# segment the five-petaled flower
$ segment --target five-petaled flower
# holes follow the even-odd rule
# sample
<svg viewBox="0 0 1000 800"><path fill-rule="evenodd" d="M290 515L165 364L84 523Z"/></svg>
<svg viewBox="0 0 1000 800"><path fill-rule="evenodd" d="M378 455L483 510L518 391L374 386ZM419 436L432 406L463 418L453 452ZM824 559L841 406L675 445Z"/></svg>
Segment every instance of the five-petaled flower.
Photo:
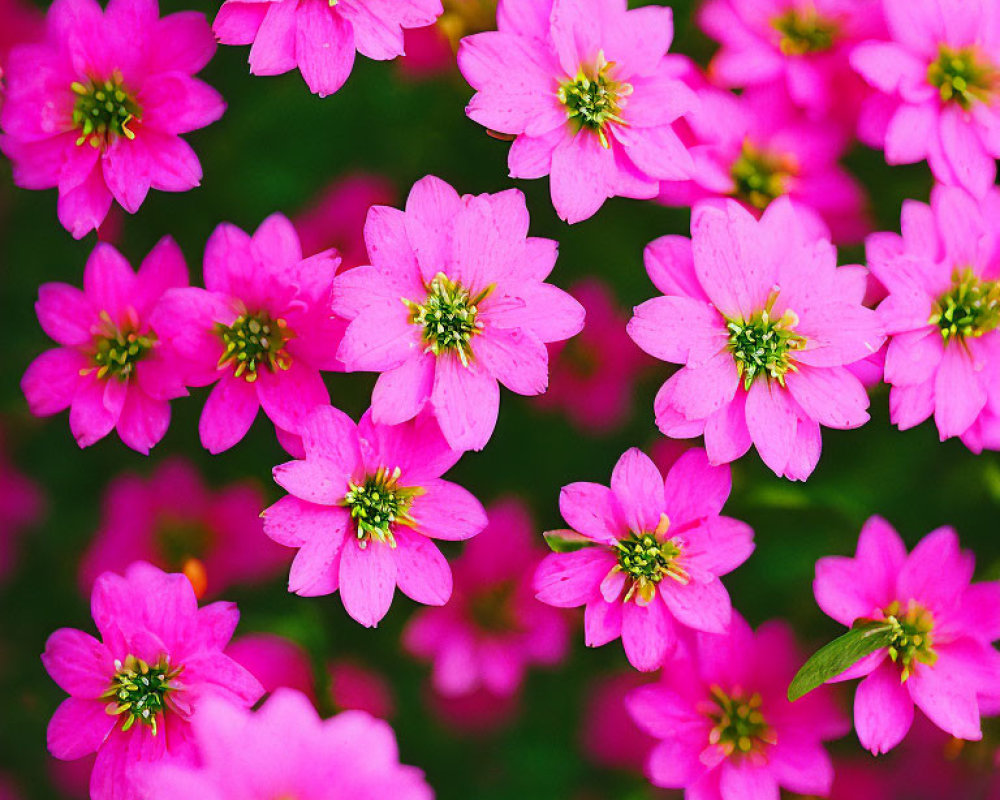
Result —
<svg viewBox="0 0 1000 800"><path fill-rule="evenodd" d="M650 458L634 447L622 455L612 472L610 488L596 483L575 483L564 487L560 496L560 512L575 532L593 543L573 552L549 554L536 571L535 586L539 600L559 607L585 606L585 633L588 646L600 646L621 636L627 658L638 669L647 671L659 668L677 642L681 628L721 633L727 629L732 611L729 596L719 578L744 562L753 550L753 533L747 524L719 514L731 490L729 466L711 467L703 450L695 448L681 455L664 479Z"/></svg>

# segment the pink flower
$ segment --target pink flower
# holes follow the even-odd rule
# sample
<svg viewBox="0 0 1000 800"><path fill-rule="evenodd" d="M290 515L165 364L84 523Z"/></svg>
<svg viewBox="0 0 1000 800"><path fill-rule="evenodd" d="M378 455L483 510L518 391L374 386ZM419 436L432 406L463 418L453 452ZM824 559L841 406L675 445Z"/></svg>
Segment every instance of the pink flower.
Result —
<svg viewBox="0 0 1000 800"><path fill-rule="evenodd" d="M432 417L423 415L398 427L376 424L367 412L358 426L340 410L329 406L316 409L302 430L305 458L274 467L274 480L291 494L264 511L264 532L280 544L298 549L289 577L289 591L305 596L327 595L339 589L347 613L366 627L374 627L389 609L396 586L411 599L428 605L443 605L451 595L452 579L448 563L429 539L464 540L478 534L488 522L481 504L466 490L439 477L458 461L461 454L449 448Z"/></svg>
<svg viewBox="0 0 1000 800"><path fill-rule="evenodd" d="M978 202L961 189L939 186L932 193L930 206L914 201L905 201L902 214L902 236L890 233L875 233L867 240L867 255L872 272L889 292L877 309L890 337L886 358L885 380L892 385L890 397L892 421L905 431L933 415L942 440L957 435L976 453L986 447L1000 450L1000 231L1000 192L992 191Z"/></svg>
<svg viewBox="0 0 1000 800"><path fill-rule="evenodd" d="M58 759L73 760L97 751L97 757L89 785L92 800L138 800L146 796L141 790L141 781L154 762L194 763L198 755L190 724L199 716L203 703L214 697L228 704L248 707L260 697L263 688L250 674L223 653L240 617L234 604L218 602L199 609L191 585L184 575L165 573L147 563L133 563L122 576L107 572L97 580L92 597L92 614L102 641L82 631L64 628L50 635L41 661L52 678L70 695L57 709L48 726L48 748Z"/></svg>
<svg viewBox="0 0 1000 800"><path fill-rule="evenodd" d="M849 136L824 121L812 121L792 105L782 87L774 85L746 91L740 96L709 87L701 88L701 107L691 120L696 143L690 149L695 166L691 182L663 182L660 199L672 205L692 205L700 198L733 197L758 216L777 197L788 195L803 221L819 238L831 238L838 243L857 243L871 228L863 186L838 162L850 146ZM695 73L692 89L705 81Z"/></svg>
<svg viewBox="0 0 1000 800"><path fill-rule="evenodd" d="M489 523L454 563L455 589L451 601L443 608L422 610L412 617L403 633L403 646L415 656L433 662L432 685L437 692L449 696L467 695L481 688L501 697L515 694L523 684L527 668L535 664L553 666L565 657L568 645L568 623L563 613L537 602L532 589L532 576L542 556L535 544L535 529L525 506L513 499L495 503L488 511Z"/></svg>
<svg viewBox="0 0 1000 800"><path fill-rule="evenodd" d="M161 240L143 261L137 273L113 246L101 242L94 248L85 266L82 291L65 283L42 284L35 310L43 330L61 346L44 352L30 364L20 383L32 414L46 417L70 408L69 421L72 434L81 448L90 446L116 428L123 443L144 455L162 439L170 423L170 399L185 395L183 366L174 350L162 340L162 333L152 319L165 291L188 284L187 268L177 244L169 236Z"/></svg>
<svg viewBox="0 0 1000 800"><path fill-rule="evenodd" d="M363 231L367 212L371 205L392 203L396 196L396 191L389 180L380 176L358 173L340 179L326 186L308 208L298 215L293 221L300 240L303 253L311 255L327 249L335 249L341 257L340 270L350 269L365 263L367 258Z"/></svg>
<svg viewBox="0 0 1000 800"><path fill-rule="evenodd" d="M0 118L0 150L12 160L15 184L30 189L59 188L58 220L77 239L100 226L114 198L129 214L138 211L150 188L174 192L189 190L199 184L203 173L196 154L179 135L207 126L221 117L226 105L219 94L193 76L209 62L217 46L203 15L187 11L160 18L156 0L112 0L104 12L95 0L56 0L48 12L45 42L15 48L7 66L7 96Z"/></svg>
<svg viewBox="0 0 1000 800"><path fill-rule="evenodd" d="M794 103L815 118L836 123L842 117L854 118L864 88L852 73L848 59L852 48L861 40L882 35L884 24L877 0L709 0L701 8L697 19L704 30L722 44L708 68L712 78L726 87L756 87L776 83L788 92Z"/></svg>
<svg viewBox="0 0 1000 800"><path fill-rule="evenodd" d="M686 800L760 800L778 797L780 787L799 794L824 796L829 793L834 776L832 763L821 743L846 734L848 723L828 697L817 693L791 704L785 694L800 660L791 630L781 622L765 623L755 634L742 618L734 614L730 631L726 636L697 633L692 654L669 663L659 684L638 688L626 700L629 711L640 728L660 740L649 756L645 772L656 786L685 789Z"/></svg>
<svg viewBox="0 0 1000 800"><path fill-rule="evenodd" d="M245 800L271 800L288 797L316 800L357 800L389 797L400 800L432 800L433 795L420 770L400 764L394 733L388 724L359 711L347 711L323 721L307 697L291 689L277 689L256 713L219 701L209 702L194 724L194 733L204 757L201 766L166 765L156 770L147 782L149 800L176 800L196 797L200 800L224 800L235 797Z"/></svg>
<svg viewBox="0 0 1000 800"><path fill-rule="evenodd" d="M334 707L340 710L357 710L364 711L379 719L389 719L395 714L395 702L390 684L380 674L350 659L338 659L328 665L329 691Z"/></svg>
<svg viewBox="0 0 1000 800"><path fill-rule="evenodd" d="M552 363L549 389L537 400L539 407L563 410L573 425L586 432L613 430L625 422L632 410L632 399L637 379L651 363L650 359L638 349L626 333L627 316L623 314L608 286L597 279L589 279L575 285L570 292L586 310L586 324L581 332L564 346L558 344L548 346Z"/></svg>
<svg viewBox="0 0 1000 800"><path fill-rule="evenodd" d="M221 43L229 45L252 45L248 59L251 73L257 75L277 75L298 68L311 91L321 97L333 94L345 83L353 67L356 51L373 60L391 60L404 53L403 29L430 25L442 12L441 0L402 0L398 2L368 2L364 0L341 0L332 4L324 0L225 0L213 24L216 35Z"/></svg>
<svg viewBox="0 0 1000 800"><path fill-rule="evenodd" d="M604 676L589 687L582 717L581 744L588 758L601 767L638 773L642 772L648 756L656 742L654 738L639 728L628 713L625 701L628 694L637 688L651 683L653 679L649 674L632 671Z"/></svg>
<svg viewBox="0 0 1000 800"><path fill-rule="evenodd" d="M535 587L540 601L561 607L585 606L585 630L587 646L600 646L621 636L628 662L641 671L658 669L676 644L680 630L689 629L721 633L727 630L731 613L730 598L719 578L742 564L753 550L752 531L745 523L719 514L732 486L728 466L711 467L703 450L694 448L680 457L664 479L650 458L634 447L621 456L612 473L610 488L595 483L575 483L564 487L560 496L560 512L573 531L594 543L572 552L548 554L535 573Z"/></svg>
<svg viewBox="0 0 1000 800"><path fill-rule="evenodd" d="M759 221L734 200L698 205L692 215L692 240L665 235L648 246L644 258L651 280L664 294L637 307L628 333L646 352L663 360L684 365L663 386L655 399L656 424L668 437L687 438L704 434L708 458L714 465L736 460L754 444L763 461L777 474L799 481L808 477L818 462L821 446L819 425L840 429L856 428L867 422L868 397L861 382L846 367L876 352L885 340L875 312L863 306L867 274L863 267L837 267L837 252L828 241L812 239L787 197L772 202Z"/></svg>
<svg viewBox="0 0 1000 800"><path fill-rule="evenodd" d="M572 224L594 215L608 197L620 196L645 199L657 196L660 180L683 180L691 176L692 159L670 124L697 106L697 96L662 67L673 36L672 10L656 6L627 11L624 0L501 0L498 9L498 30L464 38L458 51L460 71L477 92L466 109L467 116L491 130L515 137L508 159L511 178L538 178L549 174L552 201L559 216Z"/></svg>
<svg viewBox="0 0 1000 800"><path fill-rule="evenodd" d="M265 538L259 514L265 504L261 490L252 482L236 483L216 491L206 486L194 466L186 461L176 458L163 462L148 480L132 473L116 477L106 490L102 501L103 513L100 527L80 565L79 576L81 586L88 594L97 576L106 571L120 571L133 561L144 560L171 571L183 572L191 581L197 596L217 596L233 584L259 582L271 577L287 564L287 551Z"/></svg>
<svg viewBox="0 0 1000 800"><path fill-rule="evenodd" d="M996 158L1000 156L1000 20L994 0L917 0L882 0L889 33L858 45L851 54L851 64L878 93L868 101L867 116L881 118L882 124L870 127L864 138L874 146L883 146L888 164L906 164L927 160L938 181L964 187L978 197L984 196L996 180Z"/></svg>
<svg viewBox="0 0 1000 800"><path fill-rule="evenodd" d="M191 288L167 292L157 312L154 325L188 363L187 383L193 386L215 384L203 408L199 429L202 444L213 454L229 449L244 438L262 406L284 442L296 450L298 431L313 408L329 403L329 395L319 371L341 369L334 355L345 326L329 313L331 285L340 259L330 250L304 259L294 227L284 215L276 214L267 218L251 236L229 223L220 224L209 239L204 258L205 289Z"/></svg>
<svg viewBox="0 0 1000 800"><path fill-rule="evenodd" d="M227 655L251 673L261 684L266 692L271 693L282 687L296 690L304 694L311 700L315 700L313 677L309 654L295 642L277 635L268 633L244 634L233 640L225 651Z"/></svg>
<svg viewBox="0 0 1000 800"><path fill-rule="evenodd" d="M3 509L3 513L0 517L0 584L10 577L17 561L19 540L26 529L38 522L44 513L44 497L35 482L21 472L9 458L5 430L0 426L0 505Z"/></svg>
<svg viewBox="0 0 1000 800"><path fill-rule="evenodd" d="M848 627L861 619L891 622L895 634L891 645L862 659L835 680L863 677L856 694L854 708L855 725L861 744L875 754L887 752L902 740L912 724L914 703L938 726L958 739L981 739L979 695L993 694L1000 683L1000 654L990 644L1000 638L1000 582L970 584L974 566L973 554L960 550L957 534L950 528L940 528L927 535L908 556L900 537L883 518L871 517L862 530L854 558L828 557L817 561L814 594L822 611Z"/></svg>
<svg viewBox="0 0 1000 800"><path fill-rule="evenodd" d="M442 695L429 686L425 695L425 701L435 719L453 732L462 736L470 735L480 737L485 737L513 724L522 710L522 698L521 694L505 695L497 695L484 688L477 689L468 694L452 696Z"/></svg>
<svg viewBox="0 0 1000 800"><path fill-rule="evenodd" d="M458 450L483 449L494 430L499 406L499 382L520 395L536 395L545 391L548 379L548 358L545 343L567 339L583 328L584 310L571 296L544 281L555 265L557 242L527 236L529 217L521 191L461 197L442 180L429 175L413 185L404 211L377 205L370 210L364 232L372 264L342 273L334 282L333 312L351 320L337 354L349 370L381 371L372 396L372 416L377 424L397 424L412 418L429 407L451 447Z"/></svg>

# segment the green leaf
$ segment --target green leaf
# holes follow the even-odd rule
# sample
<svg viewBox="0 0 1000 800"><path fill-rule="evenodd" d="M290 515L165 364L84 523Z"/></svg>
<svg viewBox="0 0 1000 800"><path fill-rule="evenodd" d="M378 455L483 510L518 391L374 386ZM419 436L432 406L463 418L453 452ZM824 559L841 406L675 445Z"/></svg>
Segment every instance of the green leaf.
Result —
<svg viewBox="0 0 1000 800"><path fill-rule="evenodd" d="M572 552L587 547L595 545L594 541L572 530L566 529L545 531L543 535L548 545L553 552L560 553Z"/></svg>
<svg viewBox="0 0 1000 800"><path fill-rule="evenodd" d="M827 644L818 651L806 662L793 679L788 690L789 701L795 701L824 683L842 673L862 658L882 648L889 646L893 638L893 627L885 621L866 621L853 627L845 634Z"/></svg>

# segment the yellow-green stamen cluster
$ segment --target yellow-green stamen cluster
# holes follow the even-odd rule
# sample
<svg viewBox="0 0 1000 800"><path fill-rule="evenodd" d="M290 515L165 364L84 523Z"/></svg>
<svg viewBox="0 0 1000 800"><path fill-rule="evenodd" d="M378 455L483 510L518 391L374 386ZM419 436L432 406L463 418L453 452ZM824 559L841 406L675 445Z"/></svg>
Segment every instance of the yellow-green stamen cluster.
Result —
<svg viewBox="0 0 1000 800"><path fill-rule="evenodd" d="M721 747L727 757L748 758L752 761L764 759L767 746L776 744L776 734L767 723L761 710L762 700L760 693L747 694L738 688L728 693L718 686L712 686L710 690L712 702L706 712L714 724L709 735L709 743Z"/></svg>
<svg viewBox="0 0 1000 800"><path fill-rule="evenodd" d="M734 182L733 196L760 210L766 209L771 202L787 192L787 179L797 173L797 166L789 156L770 153L757 149L749 141L745 141L739 156L729 171Z"/></svg>
<svg viewBox="0 0 1000 800"><path fill-rule="evenodd" d="M341 503L348 509L356 527L356 535L361 549L367 548L367 542L373 539L395 547L396 543L393 533L393 525L415 526L416 522L410 514L413 499L425 491L419 487L406 487L398 485L401 471L398 467L392 470L380 466L375 474L366 476L360 483L350 482L348 492Z"/></svg>
<svg viewBox="0 0 1000 800"><path fill-rule="evenodd" d="M92 357L99 380L109 375L123 381L129 378L140 360L156 346L156 337L151 333L141 334L134 330L134 324L130 323L123 329L114 323L106 311L102 311L100 315L101 323L94 335Z"/></svg>
<svg viewBox="0 0 1000 800"><path fill-rule="evenodd" d="M834 21L822 17L812 8L803 10L792 8L771 20L771 25L780 34L779 47L784 55L797 56L827 51L833 47L840 28Z"/></svg>
<svg viewBox="0 0 1000 800"><path fill-rule="evenodd" d="M568 119L580 128L586 128L597 133L603 147L608 148L607 127L611 124L628 125L621 115L623 100L632 93L633 88L630 83L616 81L609 76L616 62L606 62L602 51L590 75L582 66L574 79L562 84L557 93L558 100L566 107Z"/></svg>
<svg viewBox="0 0 1000 800"><path fill-rule="evenodd" d="M614 569L625 573L631 583L623 601L628 602L635 594L645 604L654 598L656 586L667 577L684 585L690 581L689 576L681 563L683 553L681 543L675 538L665 538L670 523L666 514L662 514L659 523L654 531L633 533L628 537L617 541L615 547L618 564Z"/></svg>
<svg viewBox="0 0 1000 800"><path fill-rule="evenodd" d="M953 49L941 44L938 58L929 65L926 78L930 84L938 89L942 102L955 102L965 110L971 109L977 101L988 102L1000 89L1000 70L980 55L976 48Z"/></svg>
<svg viewBox="0 0 1000 800"><path fill-rule="evenodd" d="M182 671L182 667L171 668L166 657L161 657L153 666L131 654L123 661L115 660L116 673L109 687L101 697L110 701L106 707L107 714L125 716L121 731L128 731L137 721L150 727L153 735L157 735L158 727L157 717L165 712L170 704L169 693L178 689L172 683Z"/></svg>
<svg viewBox="0 0 1000 800"><path fill-rule="evenodd" d="M459 358L466 367L472 356L471 339L482 330L482 322L478 320L479 306L492 292L496 285L492 284L475 295L459 283L450 279L443 273L438 273L427 286L427 296L423 303L417 303L403 297L402 301L410 311L410 322L422 328L422 336L426 351L438 356L447 353L455 353Z"/></svg>
<svg viewBox="0 0 1000 800"><path fill-rule="evenodd" d="M234 375L251 383L255 382L262 367L274 372L279 369L286 370L291 366L292 360L285 348L286 343L292 336L284 319L272 319L265 311L256 315L242 314L230 325L216 324L216 331L223 341L224 349L218 363L219 369L229 365L234 365Z"/></svg>
<svg viewBox="0 0 1000 800"><path fill-rule="evenodd" d="M883 613L886 621L893 626L893 639L889 646L889 655L893 662L902 665L901 681L906 682L913 670L915 662L933 666L937 659L937 655L933 648L933 636L934 620L930 612L911 600L904 611L899 601L894 601Z"/></svg>
<svg viewBox="0 0 1000 800"><path fill-rule="evenodd" d="M786 372L797 370L792 358L794 351L803 349L807 340L793 330L798 323L798 316L788 308L777 320L773 316L772 311L777 295L771 294L763 311L756 312L749 320L728 320L729 339L727 348L732 354L746 390L760 377L776 380L783 387Z"/></svg>
<svg viewBox="0 0 1000 800"><path fill-rule="evenodd" d="M1000 281L987 281L979 279L970 267L962 271L955 270L952 277L952 289L934 304L929 323L938 325L945 343L955 339L976 338L996 329L1000 324Z"/></svg>
<svg viewBox="0 0 1000 800"><path fill-rule="evenodd" d="M81 145L88 141L94 148L106 145L112 137L123 136L130 140L136 135L129 127L130 123L141 116L141 110L134 97L124 85L121 73L116 70L111 77L102 81L91 79L86 83L72 82L71 88L76 98L72 114L73 125L81 132L76 144Z"/></svg>

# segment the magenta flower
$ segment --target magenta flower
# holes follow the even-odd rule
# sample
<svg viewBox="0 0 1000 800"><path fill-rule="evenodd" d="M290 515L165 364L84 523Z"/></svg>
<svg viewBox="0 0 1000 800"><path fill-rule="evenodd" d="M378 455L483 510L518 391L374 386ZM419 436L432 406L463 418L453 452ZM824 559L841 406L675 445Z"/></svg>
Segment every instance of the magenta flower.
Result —
<svg viewBox="0 0 1000 800"><path fill-rule="evenodd" d="M883 35L884 23L878 3L871 0L710 0L701 7L698 18L701 27L722 45L708 68L714 81L731 88L777 85L789 94L795 104L815 118L836 123L842 117L854 117L865 88L853 74L848 60L852 48L862 40Z"/></svg>
<svg viewBox="0 0 1000 800"><path fill-rule="evenodd" d="M404 54L403 29L430 25L442 12L441 0L406 0L374 3L363 0L341 0L332 3L324 0L225 0L213 24L214 32L223 45L252 45L248 59L251 73L257 75L279 75L298 68L310 90L321 97L333 94L345 83L353 67L356 51L373 60L389 60Z"/></svg>
<svg viewBox="0 0 1000 800"><path fill-rule="evenodd" d="M834 776L832 763L821 743L845 735L849 726L835 704L822 694L811 695L791 704L785 694L798 663L798 654L791 630L781 622L766 623L755 633L739 615L734 614L730 631L726 636L697 633L692 653L670 663L660 683L636 689L625 701L638 727L659 739L646 764L647 775L656 786L685 789L685 800L761 800L779 797L779 787L801 795L828 795Z"/></svg>
<svg viewBox="0 0 1000 800"><path fill-rule="evenodd" d="M569 295L544 281L555 265L557 242L527 236L529 217L521 191L460 197L451 186L430 175L413 185L404 211L377 205L370 210L364 232L372 264L339 274L334 284L333 312L351 320L337 354L349 370L382 371L372 395L372 415L375 423L393 425L410 419L429 407L450 446L456 450L483 449L494 430L499 406L499 382L520 395L536 395L545 391L548 379L548 358L545 343L567 339L582 330L584 309Z"/></svg>
<svg viewBox="0 0 1000 800"><path fill-rule="evenodd" d="M550 345L551 375L549 389L537 399L539 407L562 410L571 422L584 432L609 431L624 423L632 411L632 400L637 380L652 362L628 336L625 329L627 317L617 303L609 287L599 280L589 279L571 288L570 293L581 303L586 313L586 325L579 334L564 345Z"/></svg>
<svg viewBox="0 0 1000 800"><path fill-rule="evenodd" d="M495 695L506 696L518 692L528 668L534 664L552 666L564 659L568 646L568 622L562 612L537 602L532 587L532 577L542 555L535 545L535 529L526 508L517 500L506 500L489 507L489 524L467 547L454 563L454 592L450 602L442 608L424 609L411 618L403 633L403 646L413 655L433 662L432 685L437 692L447 696L466 695L483 688Z"/></svg>
<svg viewBox="0 0 1000 800"><path fill-rule="evenodd" d="M902 740L912 724L914 703L941 729L960 739L980 740L980 696L995 695L1000 684L1000 654L990 644L1000 638L1000 582L970 584L974 566L973 554L960 550L957 534L950 528L940 528L927 535L908 556L900 537L883 518L872 517L862 530L854 558L828 557L817 561L814 590L817 602L825 613L848 627L863 619L891 622L894 633L892 644L862 659L835 680L863 677L854 699L855 725L861 744L875 754L887 752Z"/></svg>
<svg viewBox="0 0 1000 800"><path fill-rule="evenodd" d="M825 122L811 120L791 104L783 88L773 85L746 91L740 96L708 86L692 63L688 79L701 96L701 107L690 119L694 142L690 149L695 166L691 181L664 181L659 199L669 204L689 206L704 198L733 197L758 216L775 198L787 195L793 202L803 223L816 232L816 238L832 238L835 243L857 243L871 230L864 187L838 162L850 145L850 136Z"/></svg>
<svg viewBox="0 0 1000 800"><path fill-rule="evenodd" d="M264 691L254 677L223 653L240 617L234 604L218 602L199 609L190 582L181 574L167 574L146 563L132 563L123 576L107 572L97 580L92 596L92 614L102 641L82 631L64 628L50 635L41 661L52 678L70 695L57 709L48 726L48 748L57 759L74 760L96 751L97 757L89 783L92 800L139 800L144 797L141 782L154 762L194 763L199 755L190 730L204 702L213 697L230 705L250 707Z"/></svg>
<svg viewBox="0 0 1000 800"><path fill-rule="evenodd" d="M346 612L364 626L374 627L389 609L396 586L411 599L429 605L444 605L452 593L452 577L447 562L429 539L465 540L479 533L488 522L481 504L466 490L439 477L458 461L461 454L449 448L433 418L424 414L410 422L396 426L375 424L369 411L357 425L340 410L329 406L316 409L302 430L305 458L279 465L273 469L275 481L291 494L264 511L264 532L280 544L298 549L289 577L289 591L305 596L326 595L339 589Z"/></svg>
<svg viewBox="0 0 1000 800"><path fill-rule="evenodd" d="M595 214L607 199L616 196L646 199L657 196L660 180L683 180L691 176L692 160L671 124L697 106L697 96L662 67L673 36L672 10L654 6L628 11L621 0L501 0L498 9L498 30L466 37L459 47L458 62L462 74L477 92L465 110L470 118L489 129L515 137L508 159L511 178L538 178L549 174L552 202L559 216L572 224Z"/></svg>
<svg viewBox="0 0 1000 800"><path fill-rule="evenodd" d="M295 642L272 633L244 634L234 639L225 650L226 655L242 666L259 681L268 694L282 687L296 690L306 695L311 701L315 700L313 676L309 654Z"/></svg>
<svg viewBox="0 0 1000 800"><path fill-rule="evenodd" d="M4 510L0 520L0 585L13 574L18 555L19 541L25 530L39 521L45 512L45 501L40 489L33 480L23 474L16 464L9 459L6 431L0 426L0 506Z"/></svg>
<svg viewBox="0 0 1000 800"><path fill-rule="evenodd" d="M379 719L389 720L395 713L395 704L391 686L381 674L349 658L335 660L328 664L329 696L335 708L342 711L353 710L363 711Z"/></svg>
<svg viewBox="0 0 1000 800"><path fill-rule="evenodd" d="M652 683L654 679L650 674L631 671L603 676L588 687L586 704L582 716L581 745L588 758L603 768L627 771L642 774L649 753L657 742L654 738L638 727L628 712L625 701L627 696L638 687Z"/></svg>
<svg viewBox="0 0 1000 800"><path fill-rule="evenodd" d="M116 477L106 490L102 502L103 514L99 528L80 564L79 579L81 587L88 594L97 577L105 571L120 571L134 561L143 560L170 571L182 572L190 579L198 597L217 596L233 584L258 582L274 576L288 561L287 551L264 537L259 513L265 504L260 488L251 482L236 483L216 491L207 487L193 465L181 459L165 461L148 479L130 473Z"/></svg>
<svg viewBox="0 0 1000 800"><path fill-rule="evenodd" d="M694 448L680 457L664 479L651 459L634 447L621 456L612 473L610 488L593 482L565 485L560 496L560 512L573 531L594 543L573 552L549 554L534 575L537 595L542 602L561 607L585 606L585 630L587 646L600 646L621 636L628 662L641 671L658 669L684 629L722 633L728 628L731 612L730 598L719 578L742 564L753 550L753 533L747 524L719 514L731 488L730 468L710 466L703 450Z"/></svg>
<svg viewBox="0 0 1000 800"><path fill-rule="evenodd" d="M187 268L177 244L168 237L160 240L135 273L123 256L109 244L97 244L85 266L82 290L62 283L42 284L35 310L43 330L61 346L41 353L29 366L20 384L33 415L49 416L69 408L70 430L80 447L90 446L115 429L125 445L145 455L165 435L170 419L169 400L186 394L183 366L173 348L166 344L152 317L167 289L188 286Z"/></svg>
<svg viewBox="0 0 1000 800"><path fill-rule="evenodd" d="M692 240L665 235L647 246L645 260L650 279L665 294L637 306L628 333L645 351L662 360L685 365L667 380L655 399L656 424L668 437L687 438L704 434L709 461L716 465L743 456L752 444L772 471L796 481L808 478L818 461L821 447L820 425L841 429L857 428L867 422L868 397L861 382L846 367L876 352L884 339L876 313L862 305L868 273L861 267L837 267L837 253L828 241L812 239L787 197L772 202L759 221L734 200L697 205L692 216Z"/></svg>
<svg viewBox="0 0 1000 800"><path fill-rule="evenodd" d="M329 313L331 286L340 258L329 250L304 259L295 230L286 217L276 213L265 220L251 236L229 223L220 224L209 239L204 258L205 289L191 288L167 292L157 312L154 325L188 363L187 384L194 386L215 384L203 408L199 429L202 444L213 454L229 449L244 438L261 407L278 430L279 437L295 451L299 430L312 409L329 403L329 395L319 371L342 369L334 355L345 325Z"/></svg>
<svg viewBox="0 0 1000 800"><path fill-rule="evenodd" d="M889 33L859 44L850 55L851 64L879 94L870 99L868 115L877 115L885 121L876 129L870 127L864 138L874 146L883 146L888 164L906 164L927 160L936 178L943 183L963 186L978 197L985 195L996 179L996 158L1000 157L1000 33L994 0L972 0L956 4L948 0L882 0Z"/></svg>
<svg viewBox="0 0 1000 800"><path fill-rule="evenodd" d="M208 703L194 724L194 733L203 755L203 764L196 766L166 764L155 771L147 782L149 800L175 800L179 798L263 800L291 797L313 800L357 800L383 797L401 800L432 800L433 795L420 770L400 764L394 733L388 724L359 711L347 711L323 721L307 697L293 690L280 688L255 712L217 701Z"/></svg>
<svg viewBox="0 0 1000 800"><path fill-rule="evenodd" d="M202 173L197 155L179 135L204 127L220 118L226 106L219 94L193 76L209 62L217 46L203 15L187 11L160 18L156 0L112 0L104 12L95 0L56 0L48 12L45 42L15 48L8 64L6 101L0 114L0 149L12 161L15 184L30 189L59 188L58 217L63 226L78 240L102 223L114 198L129 214L138 211L150 188L173 192L186 191L200 184Z"/></svg>
<svg viewBox="0 0 1000 800"><path fill-rule="evenodd" d="M976 453L986 447L1000 450L1000 231L1000 192L994 190L978 202L961 189L939 186L932 193L930 206L907 200L902 211L902 235L878 232L867 239L867 256L872 272L889 292L877 310L890 336L886 357L885 380L892 385L890 397L892 421L905 431L933 415L942 440L957 435Z"/></svg>

